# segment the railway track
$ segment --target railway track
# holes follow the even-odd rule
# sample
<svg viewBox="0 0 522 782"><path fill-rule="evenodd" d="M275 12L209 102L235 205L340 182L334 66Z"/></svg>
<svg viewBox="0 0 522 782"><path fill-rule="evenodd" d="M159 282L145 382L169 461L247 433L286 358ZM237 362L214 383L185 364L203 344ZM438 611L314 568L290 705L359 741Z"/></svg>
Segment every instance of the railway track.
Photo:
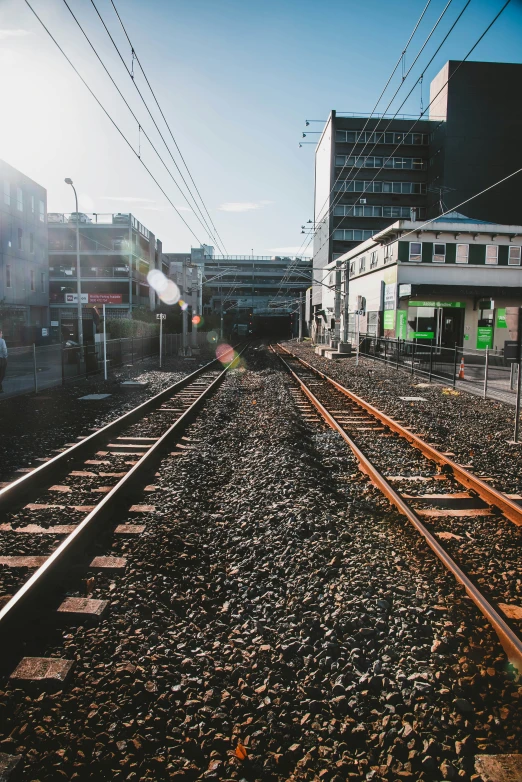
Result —
<svg viewBox="0 0 522 782"><path fill-rule="evenodd" d="M152 508L142 498L155 487L150 484L162 458L168 453L179 455L189 446L183 439L183 434L204 403L223 380L236 360L232 354L228 366L214 360L109 424L80 439L0 490L0 634L11 639L0 654L0 667L7 672L22 654L26 655L12 675L20 679L48 678L62 680L71 668L70 662L26 656L39 647L39 637L48 627L70 619L79 620L99 617L107 607L105 601L89 599L89 580L97 572L108 574L125 567L125 558L108 555L112 541L121 536L139 535L144 529L139 516Z"/></svg>
<svg viewBox="0 0 522 782"><path fill-rule="evenodd" d="M505 495L489 486L487 476L479 477L451 459L452 454L443 453L397 421L386 415L281 345L272 348L305 396L308 403L303 411L310 418L310 408L339 433L357 458L360 468L397 509L408 519L443 564L463 586L471 599L494 628L510 662L522 673L522 602L520 592L520 542L522 522L522 508L517 502L522 497Z"/></svg>

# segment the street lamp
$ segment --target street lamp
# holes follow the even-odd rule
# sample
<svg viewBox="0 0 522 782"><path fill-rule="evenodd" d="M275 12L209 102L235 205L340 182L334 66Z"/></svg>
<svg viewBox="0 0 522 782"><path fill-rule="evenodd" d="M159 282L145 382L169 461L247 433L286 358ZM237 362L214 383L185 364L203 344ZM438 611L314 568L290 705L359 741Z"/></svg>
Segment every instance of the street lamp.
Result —
<svg viewBox="0 0 522 782"><path fill-rule="evenodd" d="M67 177L64 181L67 184L71 186L74 192L76 205L76 260L77 282L78 331L78 341L81 347L83 345L83 329L82 312L81 289L80 255L79 213L77 194L72 179Z"/></svg>

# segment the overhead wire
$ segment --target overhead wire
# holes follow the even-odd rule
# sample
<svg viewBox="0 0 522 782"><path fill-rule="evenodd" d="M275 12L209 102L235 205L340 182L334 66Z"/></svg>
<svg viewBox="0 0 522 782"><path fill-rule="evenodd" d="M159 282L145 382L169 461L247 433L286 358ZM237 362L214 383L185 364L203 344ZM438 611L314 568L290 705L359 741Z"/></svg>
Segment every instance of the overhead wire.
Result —
<svg viewBox="0 0 522 782"><path fill-rule="evenodd" d="M183 217L157 179L136 151L128 139L81 74L46 25L28 0L23 0L26 4L50 38L57 47L96 102L106 116L154 182L185 225L189 231L199 244L203 243Z"/></svg>
<svg viewBox="0 0 522 782"><path fill-rule="evenodd" d="M129 68L102 16L94 0L90 1L106 32L135 88L153 123L185 186L193 202L193 204L199 213L209 235L217 245L221 252L223 252L223 248L220 243L211 230L183 174L148 105L143 95L136 82L135 77Z"/></svg>
<svg viewBox="0 0 522 782"><path fill-rule="evenodd" d="M107 75L128 109L138 126L139 138L142 133L161 162L185 201L192 211L192 206L159 152L149 136L141 125L140 121L131 107L108 69L76 16L69 5L67 0L63 0L64 3L95 55L105 71ZM206 232L208 228L202 221L194 211L195 217ZM141 148L139 147L137 155L141 160Z"/></svg>
<svg viewBox="0 0 522 782"><path fill-rule="evenodd" d="M219 234L193 177L171 129L143 67L119 13L113 0L111 0L111 3L132 51L135 60L136 60L146 82L163 119L175 146L186 169L192 183L200 199L204 209L215 232L224 248L224 244Z"/></svg>
<svg viewBox="0 0 522 782"><path fill-rule="evenodd" d="M423 113L426 113L432 104L446 87L449 82L478 45L512 0L507 0L502 7L466 54L464 58L460 61L455 69L437 93L426 107ZM402 140L383 162L383 164L376 172L372 180L370 180L369 184L373 183L376 179L379 173L384 170L387 163L404 143ZM331 238L335 230L338 230L338 226L334 226L326 239L319 247L312 257L312 261ZM403 131L403 138L414 128L421 118L422 114L407 131ZM359 196L359 198L366 193L368 188L366 186ZM312 236L307 246L312 242ZM356 181L354 179L345 181ZM469 4L469 0L465 7Z"/></svg>

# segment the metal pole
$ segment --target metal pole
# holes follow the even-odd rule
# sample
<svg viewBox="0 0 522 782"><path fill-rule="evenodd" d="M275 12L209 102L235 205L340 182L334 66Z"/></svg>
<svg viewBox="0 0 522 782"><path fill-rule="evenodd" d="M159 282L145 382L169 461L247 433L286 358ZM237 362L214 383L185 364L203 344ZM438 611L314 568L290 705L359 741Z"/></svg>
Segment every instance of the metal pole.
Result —
<svg viewBox="0 0 522 782"><path fill-rule="evenodd" d="M220 338L223 339L223 319L224 321L223 314L223 299L221 302L220 321Z"/></svg>
<svg viewBox="0 0 522 782"><path fill-rule="evenodd" d="M183 338L182 349L183 355L187 355L187 345L188 327L187 320L188 310L188 306L184 306L186 307L182 310L182 332ZM182 284L183 290L183 294L185 305L188 304L186 299L187 295L187 262L184 258L183 263Z"/></svg>
<svg viewBox="0 0 522 782"><path fill-rule="evenodd" d="M396 367L397 371L399 367L399 362L400 344L400 340L401 339L397 338L397 350Z"/></svg>
<svg viewBox="0 0 522 782"><path fill-rule="evenodd" d="M303 338L303 295L301 292L299 300L299 324L298 341L301 342Z"/></svg>
<svg viewBox="0 0 522 782"><path fill-rule="evenodd" d="M454 364L453 383L453 387L455 390L456 385L456 381L457 363L457 345L455 342L454 355Z"/></svg>
<svg viewBox="0 0 522 782"><path fill-rule="evenodd" d="M81 347L83 345L83 329L82 312L81 289L81 278L80 255L80 244L79 221L79 213L77 193L71 179L66 183L71 184L75 196L76 212L76 260L77 282L77 294L78 300L77 304L78 330L78 341Z"/></svg>
<svg viewBox="0 0 522 782"><path fill-rule="evenodd" d="M102 305L103 319L103 346L104 368L104 376L105 382L107 379L107 351L106 328L106 305L104 304Z"/></svg>
<svg viewBox="0 0 522 782"><path fill-rule="evenodd" d="M162 331L163 319L160 319L160 333L159 340L160 344L159 345L159 364L160 370L162 367Z"/></svg>
<svg viewBox="0 0 522 782"><path fill-rule="evenodd" d="M36 352L36 346L34 342L33 345L33 359L34 381L34 391L36 395L38 392L37 373Z"/></svg>
<svg viewBox="0 0 522 782"><path fill-rule="evenodd" d="M433 360L433 345L431 341L430 344L430 355L429 376L429 380L431 383L432 378Z"/></svg>
<svg viewBox="0 0 522 782"><path fill-rule="evenodd" d="M518 367L517 380L516 405L515 416L514 441L517 444L519 436L519 429L520 409L522 381L522 308L520 308L518 317L517 354Z"/></svg>
<svg viewBox="0 0 522 782"><path fill-rule="evenodd" d="M387 340L388 339L384 338L384 356L385 366L387 363Z"/></svg>
<svg viewBox="0 0 522 782"><path fill-rule="evenodd" d="M415 346L415 341L412 341L412 345L411 362L411 376L415 375L414 374L414 366Z"/></svg>
<svg viewBox="0 0 522 782"><path fill-rule="evenodd" d="M344 290L343 313L343 328L342 341L346 343L349 339L349 264L346 262L344 269Z"/></svg>
<svg viewBox="0 0 522 782"><path fill-rule="evenodd" d="M356 313L356 366L360 365L359 364L359 310L357 310Z"/></svg>
<svg viewBox="0 0 522 782"><path fill-rule="evenodd" d="M485 363L484 383L483 398L486 399L487 397L487 388L488 376L489 354L489 346L486 346Z"/></svg>

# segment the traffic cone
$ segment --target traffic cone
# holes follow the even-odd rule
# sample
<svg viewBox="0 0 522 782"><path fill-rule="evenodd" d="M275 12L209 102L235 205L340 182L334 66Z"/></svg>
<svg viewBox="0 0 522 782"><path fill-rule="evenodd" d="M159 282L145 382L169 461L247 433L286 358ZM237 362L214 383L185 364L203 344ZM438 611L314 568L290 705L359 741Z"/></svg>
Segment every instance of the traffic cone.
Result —
<svg viewBox="0 0 522 782"><path fill-rule="evenodd" d="M464 364L464 357L461 358L458 379L463 380L465 379Z"/></svg>

